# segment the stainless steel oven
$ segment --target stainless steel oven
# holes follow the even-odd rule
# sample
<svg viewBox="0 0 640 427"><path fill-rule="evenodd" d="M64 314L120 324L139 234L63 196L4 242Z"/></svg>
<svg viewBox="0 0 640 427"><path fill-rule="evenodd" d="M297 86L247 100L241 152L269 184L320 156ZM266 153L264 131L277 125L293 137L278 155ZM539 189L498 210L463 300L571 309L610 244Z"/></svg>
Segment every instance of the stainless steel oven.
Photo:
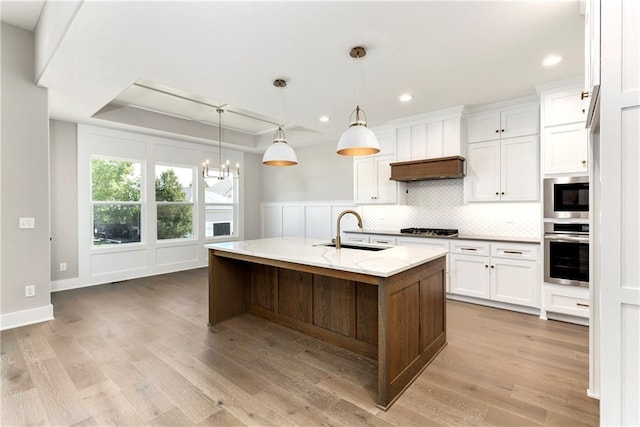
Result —
<svg viewBox="0 0 640 427"><path fill-rule="evenodd" d="M546 222L544 226L544 278L545 282L564 285L589 287L589 225L585 223L554 223Z"/></svg>
<svg viewBox="0 0 640 427"><path fill-rule="evenodd" d="M543 194L544 217L550 219L558 219L589 218L589 185L588 176L578 176L576 177L564 177L548 178L544 179Z"/></svg>

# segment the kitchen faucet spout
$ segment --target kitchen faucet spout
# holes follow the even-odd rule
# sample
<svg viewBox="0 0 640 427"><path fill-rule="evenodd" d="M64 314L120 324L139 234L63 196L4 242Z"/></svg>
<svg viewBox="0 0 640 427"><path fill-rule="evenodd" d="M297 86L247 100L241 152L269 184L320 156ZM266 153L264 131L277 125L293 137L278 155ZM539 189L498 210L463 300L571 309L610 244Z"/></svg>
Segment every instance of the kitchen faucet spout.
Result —
<svg viewBox="0 0 640 427"><path fill-rule="evenodd" d="M342 217L347 214L352 214L357 218L358 222L358 226L361 230L363 228L362 221L362 219L359 213L353 210L345 210L338 215L337 220L337 235L335 239L336 249L340 249L341 247L341 236L340 225Z"/></svg>

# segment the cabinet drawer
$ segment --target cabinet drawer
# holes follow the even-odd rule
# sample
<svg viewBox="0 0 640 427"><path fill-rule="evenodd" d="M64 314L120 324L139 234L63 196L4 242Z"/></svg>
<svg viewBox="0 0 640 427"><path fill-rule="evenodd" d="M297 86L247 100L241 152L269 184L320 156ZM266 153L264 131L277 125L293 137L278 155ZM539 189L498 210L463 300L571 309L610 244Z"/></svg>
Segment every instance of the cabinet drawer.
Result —
<svg viewBox="0 0 640 427"><path fill-rule="evenodd" d="M546 311L565 314L585 318L589 318L590 306L589 289L576 287L544 285L544 307Z"/></svg>
<svg viewBox="0 0 640 427"><path fill-rule="evenodd" d="M346 234L344 238L345 241L357 243L370 243L370 240L369 235L362 235Z"/></svg>
<svg viewBox="0 0 640 427"><path fill-rule="evenodd" d="M416 237L397 237L397 245L402 246L415 246L428 247L439 248L449 250L449 240L445 239L426 238Z"/></svg>
<svg viewBox="0 0 640 427"><path fill-rule="evenodd" d="M507 242L501 243L491 243L491 256L493 257L528 260L535 261L539 261L539 245L535 245L512 243Z"/></svg>
<svg viewBox="0 0 640 427"><path fill-rule="evenodd" d="M370 235L369 238L369 243L381 244L392 245L396 245L396 238L395 236L383 235Z"/></svg>
<svg viewBox="0 0 640 427"><path fill-rule="evenodd" d="M471 240L460 240L456 241L452 241L450 247L451 254L452 253L471 255L477 255L488 256L490 252L490 245L488 242Z"/></svg>

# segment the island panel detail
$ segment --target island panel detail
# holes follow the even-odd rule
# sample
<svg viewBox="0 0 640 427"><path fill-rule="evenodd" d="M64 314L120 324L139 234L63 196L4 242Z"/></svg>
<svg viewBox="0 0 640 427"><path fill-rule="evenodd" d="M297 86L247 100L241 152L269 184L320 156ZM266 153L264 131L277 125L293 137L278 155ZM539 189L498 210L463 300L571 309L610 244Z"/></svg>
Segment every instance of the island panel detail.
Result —
<svg viewBox="0 0 640 427"><path fill-rule="evenodd" d="M445 323L445 256L441 257L385 278L344 271L287 262L211 249L209 253L210 269L210 314L209 321L211 325L244 312L249 312L378 361L378 392L377 405L385 411L446 344Z"/></svg>

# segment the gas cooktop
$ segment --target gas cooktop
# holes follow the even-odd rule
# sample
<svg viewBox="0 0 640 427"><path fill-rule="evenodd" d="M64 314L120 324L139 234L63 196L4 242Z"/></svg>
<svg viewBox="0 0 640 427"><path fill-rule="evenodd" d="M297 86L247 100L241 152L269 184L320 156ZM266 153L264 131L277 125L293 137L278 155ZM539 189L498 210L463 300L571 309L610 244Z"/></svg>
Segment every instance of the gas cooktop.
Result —
<svg viewBox="0 0 640 427"><path fill-rule="evenodd" d="M410 228L405 228L400 230L401 233L406 234L412 234L424 236L445 237L455 237L458 233L458 229L449 229L427 228L419 228L414 227Z"/></svg>

